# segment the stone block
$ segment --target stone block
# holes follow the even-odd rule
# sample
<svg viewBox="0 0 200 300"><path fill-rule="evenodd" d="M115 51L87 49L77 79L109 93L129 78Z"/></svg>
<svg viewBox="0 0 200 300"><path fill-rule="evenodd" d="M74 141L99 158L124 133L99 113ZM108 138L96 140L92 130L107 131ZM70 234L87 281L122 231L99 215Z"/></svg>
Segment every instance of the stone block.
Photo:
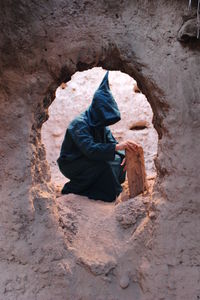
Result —
<svg viewBox="0 0 200 300"><path fill-rule="evenodd" d="M145 168L143 148L140 145L137 150L131 151L126 151L126 163L128 182L129 190L129 194L130 198L136 197L138 195L145 192L148 188L147 184Z"/></svg>

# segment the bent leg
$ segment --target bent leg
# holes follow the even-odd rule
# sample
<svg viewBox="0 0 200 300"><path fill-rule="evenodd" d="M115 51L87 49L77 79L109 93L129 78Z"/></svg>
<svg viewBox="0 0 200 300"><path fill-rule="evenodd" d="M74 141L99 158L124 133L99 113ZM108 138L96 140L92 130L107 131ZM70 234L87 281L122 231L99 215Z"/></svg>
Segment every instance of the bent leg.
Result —
<svg viewBox="0 0 200 300"><path fill-rule="evenodd" d="M123 167L121 165L122 160L120 156L117 153L115 156L115 160L113 161L106 162L107 167L104 169L103 176L100 176L98 179L90 189L87 196L90 198L103 200L107 202L111 202L115 200L116 198L122 191L121 182L122 184L125 180L126 172L123 171Z"/></svg>
<svg viewBox="0 0 200 300"><path fill-rule="evenodd" d="M98 177L98 179L86 192L85 190L85 195L89 197L90 198L97 200L102 200L106 202L112 202L116 199L117 195L121 192L121 186L116 185L116 181L111 168L106 162L106 167L104 170L102 175Z"/></svg>
<svg viewBox="0 0 200 300"><path fill-rule="evenodd" d="M84 164L84 168L77 174L74 176L70 178L70 182L66 183L62 191L62 193L68 194L69 193L73 193L81 195L84 195L89 197L88 191L92 191L92 188L99 179L100 177L104 176L105 171L106 167L106 164L102 163L90 162L88 162Z"/></svg>
<svg viewBox="0 0 200 300"><path fill-rule="evenodd" d="M124 171L123 170L124 166L121 166L122 160L121 156L117 154L115 155L115 159L114 161L110 161L108 162L111 167L117 183L118 183L122 184L125 180L126 176L126 172Z"/></svg>
<svg viewBox="0 0 200 300"><path fill-rule="evenodd" d="M63 188L62 193L64 194L73 193L81 195L85 195L88 196L88 192L94 184L98 181L99 177L101 177L107 167L106 163L102 162L88 160L87 158L83 158L70 162L65 160L59 159L58 162L60 170L64 176L70 179L70 182L67 182Z"/></svg>
<svg viewBox="0 0 200 300"><path fill-rule="evenodd" d="M63 194L73 193L76 194L83 195L96 200L102 200L107 202L111 202L115 200L122 190L120 183L122 183L125 179L125 174L122 169L121 165L121 158L117 154L115 160L111 162L106 162L92 161L85 158L82 158L72 162L58 161L59 167L61 171L66 177L70 179L70 182L66 183L62 191Z"/></svg>

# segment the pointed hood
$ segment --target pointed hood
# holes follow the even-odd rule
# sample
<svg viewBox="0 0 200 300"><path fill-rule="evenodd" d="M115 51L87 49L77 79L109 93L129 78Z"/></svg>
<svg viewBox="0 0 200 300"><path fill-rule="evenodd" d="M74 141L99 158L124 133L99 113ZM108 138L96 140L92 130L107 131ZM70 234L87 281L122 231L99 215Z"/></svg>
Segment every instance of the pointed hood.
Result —
<svg viewBox="0 0 200 300"><path fill-rule="evenodd" d="M110 90L109 83L108 79L109 71L107 71L99 87L94 94L92 102L90 106L86 112L87 114L89 125L93 127L103 127L108 126L117 122L121 119L119 110L116 102Z"/></svg>

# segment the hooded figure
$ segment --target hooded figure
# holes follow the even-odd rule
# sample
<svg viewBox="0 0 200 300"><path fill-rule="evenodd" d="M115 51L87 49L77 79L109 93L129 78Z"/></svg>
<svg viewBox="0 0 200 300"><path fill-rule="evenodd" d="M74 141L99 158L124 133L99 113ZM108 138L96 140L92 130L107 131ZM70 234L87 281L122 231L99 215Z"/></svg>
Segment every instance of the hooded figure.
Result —
<svg viewBox="0 0 200 300"><path fill-rule="evenodd" d="M120 120L120 113L116 102L111 93L108 80L108 71L102 81L99 87L94 94L92 102L88 109L73 120L70 124L66 131L65 137L62 145L59 159L57 160L60 170L64 176L71 180L64 185L62 190L62 194L72 193L89 197L89 198L111 202L115 200L122 190L121 184L125 179L125 173L121 164L125 155L123 151L116 151L115 148L117 143L110 130L107 126L114 124Z"/></svg>

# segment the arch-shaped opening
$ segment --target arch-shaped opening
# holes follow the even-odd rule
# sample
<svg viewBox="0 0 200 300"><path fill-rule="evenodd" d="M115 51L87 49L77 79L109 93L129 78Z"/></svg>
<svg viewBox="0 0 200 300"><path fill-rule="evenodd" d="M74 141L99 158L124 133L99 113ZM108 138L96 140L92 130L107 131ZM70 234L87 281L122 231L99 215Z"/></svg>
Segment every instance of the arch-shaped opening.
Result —
<svg viewBox="0 0 200 300"><path fill-rule="evenodd" d="M55 190L53 190L52 197L49 201L42 201L47 198L44 193L39 194L39 197L35 197L34 202L36 213L43 211L48 207L47 213L49 224L52 220L49 211L50 202L53 208L53 218L56 222L55 230L57 230L59 225L64 235L63 241L68 245L73 243L74 250L72 255L75 262L75 269L73 269L73 276L79 278L79 274L88 281L85 270L89 270L92 275L95 275L95 286L102 286L99 280L103 279L110 280L117 269L116 262L121 266L115 246L120 250L120 258L121 262L127 261L127 268L131 261L126 258L129 251L132 258L132 252L136 252L134 263L134 270L139 267L142 260L141 241L145 248L147 244L151 239L149 228L152 224L151 220L155 219L156 213L151 211L152 206L146 202L136 198L116 206L101 202L93 201L88 201L87 199L69 198L64 201L63 197L54 202L52 200L55 196ZM146 95L154 113L153 123L160 137L165 133L165 129L162 123L165 113L166 106L162 102L162 94L157 86L148 78L143 73L140 66L136 63L131 63L122 58L116 49L110 49L101 57L97 56L88 63L83 59L82 62L76 62L73 67L65 66L53 78L45 94L44 101L35 107L34 114L35 119L33 123L31 141L34 150L32 162L33 166L33 185L35 184L35 189L40 191L49 187L50 178L46 162L46 158L44 148L41 143L41 127L48 117L48 108L55 98L55 92L57 88L63 82L69 82L72 75L79 71L84 71L96 66L100 66L108 70L119 70L127 74L136 79L140 90ZM157 164L158 178L160 178L161 170L160 165ZM136 130L128 130L132 133L140 133ZM120 294L122 299L127 296ZM87 281L84 285L88 286ZM131 271L131 277L134 273Z"/></svg>
<svg viewBox="0 0 200 300"><path fill-rule="evenodd" d="M75 73L67 83L63 82L57 89L55 99L49 109L49 120L43 124L42 131L42 140L45 146L48 160L51 170L51 178L58 192L67 180L61 173L56 162L59 155L61 146L65 133L66 129L71 121L79 114L87 109L91 102L94 93L105 74L105 69L96 67L89 70ZM153 113L150 105L144 94L140 91L135 80L128 75L119 71L110 71L109 78L110 87L121 113L121 120L110 127L111 130L118 142L128 140L132 140L139 144L143 147L147 177L151 190L156 176L156 169L154 163L154 159L157 153L158 135L152 123ZM128 193L126 189L127 184L124 184L124 192Z"/></svg>
<svg viewBox="0 0 200 300"><path fill-rule="evenodd" d="M69 57L61 59L66 63L63 63L61 69L57 68L54 73L51 72L53 80L51 80L44 95L43 101L36 104L34 108L34 116L31 134L30 137L30 141L32 145L33 157L31 161L33 186L37 186L37 190L46 189L43 184L47 184L47 188L49 191L50 175L50 171L46 159L46 155L44 147L41 141L41 129L42 125L48 118L48 109L55 98L56 89L63 83L69 82L74 73L81 71L85 71L95 67L101 67L107 70L113 71L118 70L128 75L136 80L139 89L147 98L151 106L153 113L153 124L158 134L160 140L164 134L167 135L167 129L165 126L163 121L167 112L169 107L166 103L165 98L163 93L151 78L145 75L145 68L133 55L133 61L130 63L130 57L126 57L126 53L122 54L118 48L111 44L106 50L98 52L96 48L94 53L87 52L87 49L83 49L77 58L77 61L72 61ZM166 169L162 167L160 160L156 158L155 161L157 173L157 179L154 187L157 191L157 183L160 182L167 173ZM159 155L159 146L158 148L158 157ZM74 51L78 51L76 48Z"/></svg>

